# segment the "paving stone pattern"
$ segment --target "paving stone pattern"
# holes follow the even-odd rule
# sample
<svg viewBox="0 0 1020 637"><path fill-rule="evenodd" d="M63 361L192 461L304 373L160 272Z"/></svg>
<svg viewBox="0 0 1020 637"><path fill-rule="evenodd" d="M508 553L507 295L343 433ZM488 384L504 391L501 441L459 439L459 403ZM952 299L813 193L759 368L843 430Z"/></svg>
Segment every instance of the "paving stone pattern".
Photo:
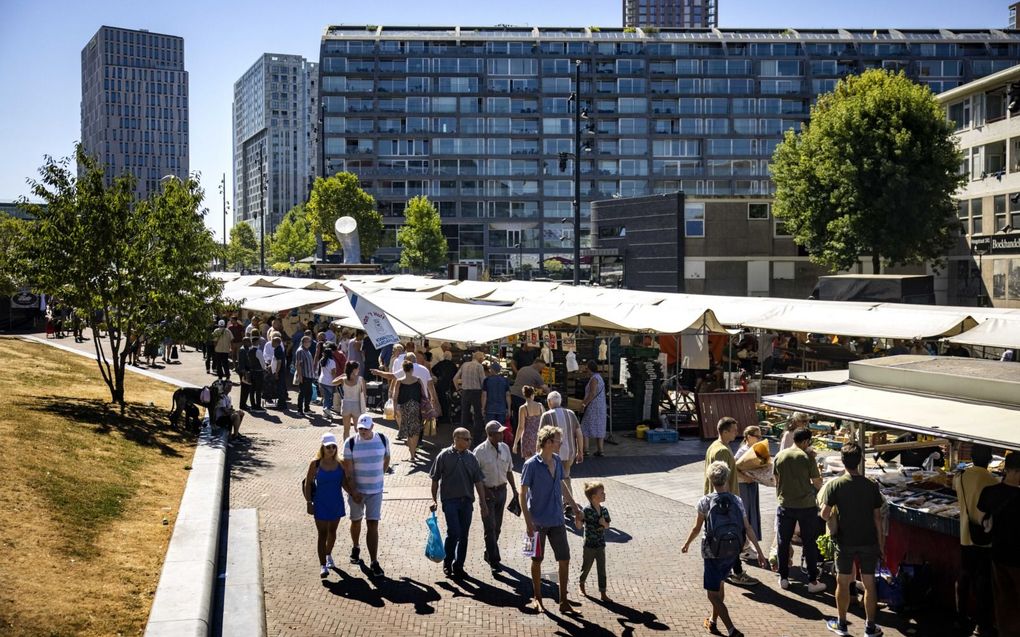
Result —
<svg viewBox="0 0 1020 637"><path fill-rule="evenodd" d="M387 577L375 582L363 567L348 564L350 540L347 520L341 522L333 555L339 568L326 581L320 580L315 550L315 529L298 488L323 432L332 430L321 415L302 419L292 410L248 414L241 429L245 439L230 448L229 507L259 509L268 635L514 635L705 635L702 623L710 608L702 587L702 564L695 543L687 556L679 551L695 519L693 505L701 495L704 443L696 440L657 446L621 437L619 445L607 445L605 458L590 458L575 469L574 493L583 500L582 478L598 478L605 483L614 528L607 535L609 605L580 597L577 588L582 542L580 533L571 534L571 599L581 602L580 616L540 615L526 609L531 590L529 562L519 555L524 521L507 513L501 546L507 571L494 579L483 560L482 526L476 514L471 530L467 581L450 581L443 576L441 566L424 558L425 524L430 498L427 464L411 465L405 445L394 443L394 470L386 479L379 559ZM833 581L827 576L828 593L810 596L796 579L791 591L781 591L774 575L755 566L746 569L763 583L748 590L727 585L727 597L732 618L745 635L773 637L827 635L823 619L834 614ZM189 348L178 363L158 372L200 385L210 382L199 355ZM887 635L938 635L938 623L918 626L883 609L880 619ZM766 551L772 540L774 492L762 489ZM450 425L423 445L429 458L450 440ZM851 608L851 634L864 635L863 609L856 602ZM542 571L549 582L555 582L555 564L550 558ZM554 584L545 587L548 608L556 609ZM396 429L381 422L380 429L395 442ZM594 571L588 581L589 592L598 590ZM367 563L367 549L362 538L362 554Z"/></svg>

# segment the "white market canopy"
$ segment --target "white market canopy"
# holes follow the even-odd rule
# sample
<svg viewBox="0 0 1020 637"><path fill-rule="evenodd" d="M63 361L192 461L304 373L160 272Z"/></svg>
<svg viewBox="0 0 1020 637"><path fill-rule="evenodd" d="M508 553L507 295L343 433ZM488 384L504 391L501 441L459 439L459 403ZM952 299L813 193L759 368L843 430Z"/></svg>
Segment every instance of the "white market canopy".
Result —
<svg viewBox="0 0 1020 637"><path fill-rule="evenodd" d="M241 308L251 312L275 314L281 312L309 306L326 304L335 301L343 296L343 292L300 289L278 289L281 293L254 299L247 300L241 304Z"/></svg>
<svg viewBox="0 0 1020 637"><path fill-rule="evenodd" d="M972 329L947 339L953 343L964 345L996 347L1003 348L1015 348L1020 347L1020 315L1015 318L989 318Z"/></svg>
<svg viewBox="0 0 1020 637"><path fill-rule="evenodd" d="M767 374L768 378L788 380L791 381L803 381L820 385L838 385L848 383L850 371L847 368L842 370L828 370L809 372L799 372L787 373Z"/></svg>
<svg viewBox="0 0 1020 637"><path fill-rule="evenodd" d="M223 292L222 295L225 300L234 302L239 304L244 302L284 294L290 290L283 288L257 287L251 286L237 286L235 287L226 287Z"/></svg>
<svg viewBox="0 0 1020 637"><path fill-rule="evenodd" d="M748 327L785 331L910 340L957 334L974 326L976 322L966 313L945 312L933 313L904 309L881 308L865 309L829 306L830 302L820 301L810 305L792 305L777 307L756 318L749 319L741 325Z"/></svg>

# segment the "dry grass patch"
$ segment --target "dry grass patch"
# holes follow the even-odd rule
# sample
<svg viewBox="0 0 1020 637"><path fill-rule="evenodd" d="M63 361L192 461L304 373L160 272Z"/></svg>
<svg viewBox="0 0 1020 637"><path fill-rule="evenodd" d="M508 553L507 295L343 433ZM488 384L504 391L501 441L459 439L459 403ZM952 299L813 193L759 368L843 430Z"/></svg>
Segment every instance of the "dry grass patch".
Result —
<svg viewBox="0 0 1020 637"><path fill-rule="evenodd" d="M0 492L0 635L137 635L143 632L196 442L181 431L168 429L167 411L174 387L128 372L125 392L130 401L123 417L116 408L108 408L109 393L93 360L34 343L4 337L0 342L0 465L3 477Z"/></svg>

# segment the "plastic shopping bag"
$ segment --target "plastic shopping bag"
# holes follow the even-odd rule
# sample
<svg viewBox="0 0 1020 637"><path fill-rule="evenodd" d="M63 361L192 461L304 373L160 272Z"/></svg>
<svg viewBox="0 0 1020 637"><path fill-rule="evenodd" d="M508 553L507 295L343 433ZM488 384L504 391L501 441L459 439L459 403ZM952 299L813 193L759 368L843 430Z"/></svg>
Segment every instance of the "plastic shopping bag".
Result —
<svg viewBox="0 0 1020 637"><path fill-rule="evenodd" d="M522 556L526 558L534 558L540 555L541 549L540 536L538 531L536 531L532 534L528 534L525 530L522 540Z"/></svg>
<svg viewBox="0 0 1020 637"><path fill-rule="evenodd" d="M425 553L426 557L434 562L441 562L445 560L446 555L435 512L432 512L430 516L426 519L426 523L428 531Z"/></svg>

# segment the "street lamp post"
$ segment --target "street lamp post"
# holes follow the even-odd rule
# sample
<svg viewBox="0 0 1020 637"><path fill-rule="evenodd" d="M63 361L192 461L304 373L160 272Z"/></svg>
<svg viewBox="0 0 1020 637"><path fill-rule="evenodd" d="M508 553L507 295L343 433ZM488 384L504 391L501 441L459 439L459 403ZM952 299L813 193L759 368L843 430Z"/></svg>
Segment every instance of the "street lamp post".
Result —
<svg viewBox="0 0 1020 637"><path fill-rule="evenodd" d="M260 147L260 191L261 195L260 212L260 273L264 275L266 273L265 262L265 218L266 196L265 169L264 148Z"/></svg>
<svg viewBox="0 0 1020 637"><path fill-rule="evenodd" d="M575 63L574 123L575 127L574 162L574 177L573 226L574 230L573 253L573 286L580 286L580 240L581 218L581 170L580 166L581 146L581 119L582 111L580 101L580 78L581 60L577 59Z"/></svg>
<svg viewBox="0 0 1020 637"><path fill-rule="evenodd" d="M226 199L226 190L225 173L223 173L219 187L222 195L223 225L222 246L223 246L222 261L222 270L226 272L227 266L227 219L228 205Z"/></svg>
<svg viewBox="0 0 1020 637"><path fill-rule="evenodd" d="M519 279L523 280L523 272L522 268L523 256L523 237L519 237L519 241L514 247L518 249L518 262L517 275Z"/></svg>

